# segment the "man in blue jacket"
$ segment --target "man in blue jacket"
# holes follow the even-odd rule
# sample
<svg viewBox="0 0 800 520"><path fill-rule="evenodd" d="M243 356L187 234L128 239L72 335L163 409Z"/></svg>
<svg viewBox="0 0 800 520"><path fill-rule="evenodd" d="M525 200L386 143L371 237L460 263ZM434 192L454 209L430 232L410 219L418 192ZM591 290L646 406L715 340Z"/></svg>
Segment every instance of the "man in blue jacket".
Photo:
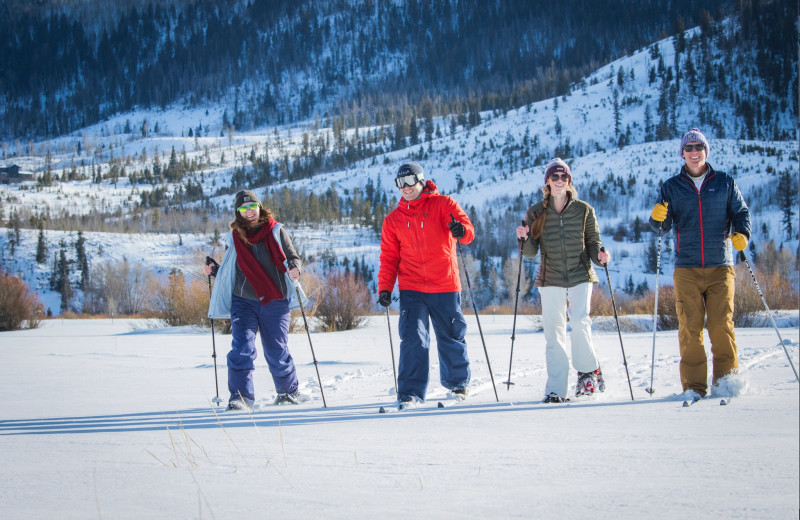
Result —
<svg viewBox="0 0 800 520"><path fill-rule="evenodd" d="M734 277L732 247L739 251L746 247L750 236L750 213L733 178L727 174L713 169L706 161L710 151L707 139L697 128L693 128L681 138L680 156L685 162L679 174L665 181L661 188L661 201L653 206L650 222L654 230L666 232L674 228L675 254L674 289L679 327L680 373L683 390L693 399L706 396L708 388L707 359L703 342L703 326L705 320L711 343L712 365L712 385L737 370L738 364L733 321Z"/></svg>

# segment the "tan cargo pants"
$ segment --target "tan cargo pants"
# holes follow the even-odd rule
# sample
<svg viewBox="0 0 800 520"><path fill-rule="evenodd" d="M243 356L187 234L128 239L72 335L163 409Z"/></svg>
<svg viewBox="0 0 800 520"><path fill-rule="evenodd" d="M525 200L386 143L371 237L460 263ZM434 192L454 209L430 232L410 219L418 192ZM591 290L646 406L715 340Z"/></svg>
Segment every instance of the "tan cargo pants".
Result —
<svg viewBox="0 0 800 520"><path fill-rule="evenodd" d="M703 327L705 321L711 343L712 365L712 385L724 376L736 372L738 367L737 350L733 328L734 270L729 266L707 268L675 268L673 277L677 316L679 321L680 373L683 390L693 390L705 397L708 387L708 377L707 358L703 342Z"/></svg>

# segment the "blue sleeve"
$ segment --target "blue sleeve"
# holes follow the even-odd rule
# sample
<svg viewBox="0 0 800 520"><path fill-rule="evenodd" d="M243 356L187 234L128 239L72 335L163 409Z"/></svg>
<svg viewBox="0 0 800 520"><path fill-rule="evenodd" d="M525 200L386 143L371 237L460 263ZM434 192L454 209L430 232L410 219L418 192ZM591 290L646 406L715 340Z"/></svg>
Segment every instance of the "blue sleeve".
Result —
<svg viewBox="0 0 800 520"><path fill-rule="evenodd" d="M732 188L728 206L728 213L731 223L733 231L744 234L749 240L751 235L751 223L749 210L735 181L731 179Z"/></svg>

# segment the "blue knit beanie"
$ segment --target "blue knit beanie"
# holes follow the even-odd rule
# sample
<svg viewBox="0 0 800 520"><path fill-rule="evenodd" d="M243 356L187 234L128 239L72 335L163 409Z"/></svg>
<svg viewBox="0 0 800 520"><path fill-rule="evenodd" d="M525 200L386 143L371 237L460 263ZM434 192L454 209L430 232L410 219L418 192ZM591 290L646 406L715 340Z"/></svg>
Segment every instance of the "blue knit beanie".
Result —
<svg viewBox="0 0 800 520"><path fill-rule="evenodd" d="M685 134L682 138L680 144L679 156L683 158L683 147L689 142L699 142L703 144L705 148L707 158L710 153L710 150L708 142L706 138L700 131L698 128L693 128Z"/></svg>

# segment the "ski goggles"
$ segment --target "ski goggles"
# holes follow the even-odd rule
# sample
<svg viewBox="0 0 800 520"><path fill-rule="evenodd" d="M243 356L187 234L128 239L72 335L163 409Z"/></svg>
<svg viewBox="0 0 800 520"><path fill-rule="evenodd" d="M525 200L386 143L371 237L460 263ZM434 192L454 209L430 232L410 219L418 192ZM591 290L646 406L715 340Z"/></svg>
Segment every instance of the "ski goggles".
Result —
<svg viewBox="0 0 800 520"><path fill-rule="evenodd" d="M417 174L410 174L401 176L395 178L395 183L397 187L401 189L406 186L413 186L422 180L418 176Z"/></svg>
<svg viewBox="0 0 800 520"><path fill-rule="evenodd" d="M255 202L251 202L253 203L246 204L241 206L237 208L237 211L242 214L246 213L249 210L257 210L259 207L259 203Z"/></svg>

